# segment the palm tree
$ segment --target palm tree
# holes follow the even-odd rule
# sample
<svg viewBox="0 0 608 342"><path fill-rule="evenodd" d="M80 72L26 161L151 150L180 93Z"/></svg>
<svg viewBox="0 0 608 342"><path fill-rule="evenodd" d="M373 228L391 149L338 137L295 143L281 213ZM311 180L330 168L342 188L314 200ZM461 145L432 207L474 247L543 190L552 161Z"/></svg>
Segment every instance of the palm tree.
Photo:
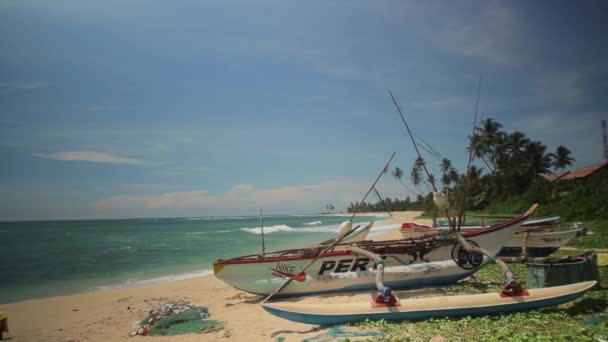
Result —
<svg viewBox="0 0 608 342"><path fill-rule="evenodd" d="M394 171L392 173L393 176L396 180L401 181L403 174L403 170L398 167L396 167Z"/></svg>
<svg viewBox="0 0 608 342"><path fill-rule="evenodd" d="M442 183L444 187L445 188L449 186L452 181L451 177L450 176L450 171L452 168L451 161L446 158L444 158L441 163L440 167L442 172Z"/></svg>
<svg viewBox="0 0 608 342"><path fill-rule="evenodd" d="M452 166L451 161L446 158L443 158L443 159L440 166L443 173L447 173L451 168Z"/></svg>
<svg viewBox="0 0 608 342"><path fill-rule="evenodd" d="M410 193L415 195L416 193L420 193L416 191L413 191L410 187L406 186L402 179L403 175L403 171L401 168L397 167L396 167L394 171L392 171L392 174L395 179ZM417 185L415 184L414 184L415 186Z"/></svg>
<svg viewBox="0 0 608 342"><path fill-rule="evenodd" d="M412 183L416 188L421 182L421 177L419 169L418 169L415 164L412 168L410 175L410 178Z"/></svg>
<svg viewBox="0 0 608 342"><path fill-rule="evenodd" d="M575 160L574 158L570 157L571 151L567 148L561 145L557 147L556 152L555 154L549 154L553 157L553 161L552 165L556 171L559 169L563 169L567 166L572 165L572 164Z"/></svg>
<svg viewBox="0 0 608 342"><path fill-rule="evenodd" d="M435 181L434 176L429 174L429 175L428 179L423 178L421 175L422 170L424 169L426 174L428 172L425 166L426 162L425 161L422 157L418 157L415 162L412 172L416 172L419 179L418 178L418 183L419 185L421 181L425 186L430 193L435 188L434 179ZM430 186L429 184L430 181Z"/></svg>
<svg viewBox="0 0 608 342"><path fill-rule="evenodd" d="M534 141L529 143L527 147L525 152L526 160L524 164L527 170L529 175L538 175L543 174L550 173L550 167L553 163L551 154L545 154L546 146L541 143L542 142Z"/></svg>

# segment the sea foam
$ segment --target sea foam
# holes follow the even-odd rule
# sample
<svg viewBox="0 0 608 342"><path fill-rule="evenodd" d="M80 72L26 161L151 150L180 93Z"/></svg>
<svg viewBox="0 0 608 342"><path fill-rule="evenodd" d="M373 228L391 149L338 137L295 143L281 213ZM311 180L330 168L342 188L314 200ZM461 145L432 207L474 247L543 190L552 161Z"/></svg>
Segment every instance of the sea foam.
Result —
<svg viewBox="0 0 608 342"><path fill-rule="evenodd" d="M323 223L322 221L312 221L314 222L302 223L305 225L310 226L319 225Z"/></svg>
<svg viewBox="0 0 608 342"><path fill-rule="evenodd" d="M154 284L167 283L212 275L214 270L206 269L203 270L180 274L157 277L145 279L130 279L120 284L110 285L103 285L95 286L94 290L102 291L107 290L121 288L134 287L150 285Z"/></svg>
<svg viewBox="0 0 608 342"><path fill-rule="evenodd" d="M287 232L294 231L294 228L290 227L291 226L280 224L282 225L276 225L272 226L264 227L264 234L270 234L276 232ZM254 228L241 228L240 230L250 233L260 235L262 231L260 227L256 227Z"/></svg>

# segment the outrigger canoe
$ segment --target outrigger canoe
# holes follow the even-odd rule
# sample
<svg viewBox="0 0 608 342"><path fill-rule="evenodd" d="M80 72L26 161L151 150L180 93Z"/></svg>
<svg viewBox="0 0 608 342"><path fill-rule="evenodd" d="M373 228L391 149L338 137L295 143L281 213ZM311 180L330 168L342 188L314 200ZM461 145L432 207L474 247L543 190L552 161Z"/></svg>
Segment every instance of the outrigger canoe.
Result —
<svg viewBox="0 0 608 342"><path fill-rule="evenodd" d="M219 260L214 263L214 273L217 278L238 289L255 294L266 295L283 285L289 277L295 280L276 296L295 296L324 293L367 290L375 288L376 267L372 259L358 256L351 252L351 244L339 244L332 250L320 256L320 248L305 248L250 255L224 260ZM467 252L450 232L417 238L385 241L360 241L355 244L360 248L381 255L385 260L385 284L393 289L446 284L455 282L476 272L488 262L490 258ZM461 233L470 244L483 247L495 255L506 241L521 227L521 223L534 213L537 206L533 206L529 211L509 221L484 229ZM315 259L314 263L303 273L303 268Z"/></svg>
<svg viewBox="0 0 608 342"><path fill-rule="evenodd" d="M524 311L558 305L575 300L596 285L597 281L588 281L568 285L526 290L522 296L505 296L498 292L470 295L443 296L402 300L396 306L379 306L371 301L340 304L308 304L293 302L262 303L263 308L271 314L292 321L310 324L323 325L330 325L367 320L418 320L432 318L471 315L481 315L505 312Z"/></svg>

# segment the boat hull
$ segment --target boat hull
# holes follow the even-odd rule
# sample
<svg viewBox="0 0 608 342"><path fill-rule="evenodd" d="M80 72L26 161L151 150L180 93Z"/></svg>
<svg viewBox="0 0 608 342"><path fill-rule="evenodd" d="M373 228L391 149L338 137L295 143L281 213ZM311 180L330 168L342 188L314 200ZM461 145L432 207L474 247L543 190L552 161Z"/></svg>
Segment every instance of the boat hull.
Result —
<svg viewBox="0 0 608 342"><path fill-rule="evenodd" d="M525 243L526 245L526 256L531 257L545 257L554 253L562 246L583 233L584 229L573 229L575 230L551 232L529 233ZM524 243L524 234L518 233L511 237L505 244L498 255L502 257L520 256L523 251L522 247Z"/></svg>
<svg viewBox="0 0 608 342"><path fill-rule="evenodd" d="M471 295L448 296L402 300L399 306L387 307L373 307L371 302L364 302L341 304L302 304L289 302L269 303L262 304L263 308L268 312L276 316L289 320L308 324L325 325L330 325L367 320L418 320L432 318L490 314L506 312L524 311L563 304L577 299L597 284L596 280L579 283L540 289L530 289L527 296L507 297L502 297L497 293L490 293Z"/></svg>
<svg viewBox="0 0 608 342"><path fill-rule="evenodd" d="M376 272L373 260L354 255L349 248L331 252L319 258L302 274L301 270L316 257L280 257L244 260L240 259L220 260L214 264L215 276L235 288L255 294L266 295L277 289L289 278L296 278L278 296L294 296L323 293L374 289ZM489 259L478 254L473 255L465 251L458 242L435 248L425 253L381 255L385 260L385 268L384 281L386 285L395 289L452 283L471 275L485 265ZM496 256L504 242L520 228L521 220L505 227L491 228L465 235L467 240L474 245L483 247Z"/></svg>

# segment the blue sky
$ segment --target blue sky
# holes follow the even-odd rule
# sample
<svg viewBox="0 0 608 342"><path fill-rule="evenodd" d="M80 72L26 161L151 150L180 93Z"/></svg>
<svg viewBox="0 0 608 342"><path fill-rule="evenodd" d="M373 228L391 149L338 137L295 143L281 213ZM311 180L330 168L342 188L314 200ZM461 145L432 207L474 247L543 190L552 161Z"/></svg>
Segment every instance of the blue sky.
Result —
<svg viewBox="0 0 608 342"><path fill-rule="evenodd" d="M464 150L474 111L478 78L483 75L480 114L498 120L509 130L519 130L555 149L560 143L571 149L578 167L602 161L600 119L605 119L608 105L608 53L605 38L608 31L608 6L603 1L426 1L305 1L19 1L0 1L0 153L4 156L0 173L0 220L148 217L254 214L262 207L269 213L302 213L322 211L328 202L341 209L360 198L393 151L398 152L394 165L409 170L415 156L386 89L394 92L414 130L463 171L466 158ZM386 195L404 197L406 191L388 176L377 187Z"/></svg>

